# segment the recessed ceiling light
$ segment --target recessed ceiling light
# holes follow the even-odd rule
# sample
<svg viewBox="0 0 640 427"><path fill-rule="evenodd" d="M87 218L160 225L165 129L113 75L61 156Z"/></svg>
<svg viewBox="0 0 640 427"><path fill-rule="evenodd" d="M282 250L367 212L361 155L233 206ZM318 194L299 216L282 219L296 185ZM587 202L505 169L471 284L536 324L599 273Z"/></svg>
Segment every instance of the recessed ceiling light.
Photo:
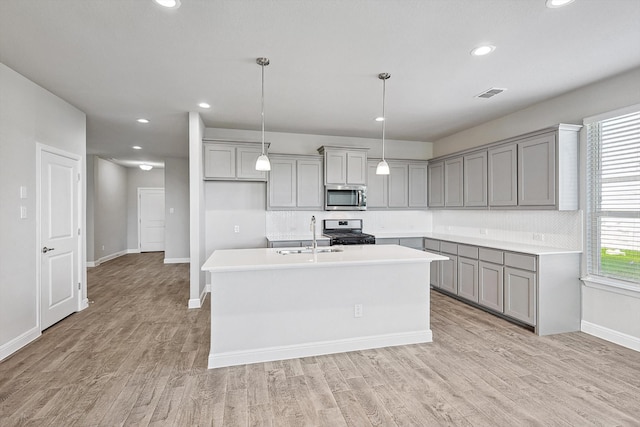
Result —
<svg viewBox="0 0 640 427"><path fill-rule="evenodd" d="M565 6L573 2L575 0L546 0L546 7L549 8L557 8Z"/></svg>
<svg viewBox="0 0 640 427"><path fill-rule="evenodd" d="M131 147L135 150L141 150L142 148L143 147L139 146L135 145L137 146L133 146Z"/></svg>
<svg viewBox="0 0 640 427"><path fill-rule="evenodd" d="M138 123L147 124L149 123L149 120L144 118L141 118L137 119L137 121Z"/></svg>
<svg viewBox="0 0 640 427"><path fill-rule="evenodd" d="M384 121L385 120L384 117L377 117L376 116L375 121L380 122Z"/></svg>
<svg viewBox="0 0 640 427"><path fill-rule="evenodd" d="M475 48L471 51L471 55L476 56L483 56L488 54L492 52L496 49L496 47L492 45L482 45Z"/></svg>
<svg viewBox="0 0 640 427"><path fill-rule="evenodd" d="M180 5L180 0L154 0L155 2L161 6L168 8L176 9L181 6Z"/></svg>
<svg viewBox="0 0 640 427"><path fill-rule="evenodd" d="M151 165L145 164L141 164L140 163L139 168L144 171L148 171L152 169L154 167Z"/></svg>
<svg viewBox="0 0 640 427"><path fill-rule="evenodd" d="M208 109L211 107L210 104L209 104L205 102L202 102L197 105L201 108Z"/></svg>

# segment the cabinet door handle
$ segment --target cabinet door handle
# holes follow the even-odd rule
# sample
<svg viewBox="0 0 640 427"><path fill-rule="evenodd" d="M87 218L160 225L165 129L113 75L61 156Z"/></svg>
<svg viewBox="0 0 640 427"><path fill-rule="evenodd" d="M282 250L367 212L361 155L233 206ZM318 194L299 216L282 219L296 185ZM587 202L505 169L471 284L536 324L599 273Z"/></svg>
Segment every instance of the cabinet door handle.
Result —
<svg viewBox="0 0 640 427"><path fill-rule="evenodd" d="M47 252L55 250L55 248L47 248L46 246L42 248L42 253L47 253Z"/></svg>

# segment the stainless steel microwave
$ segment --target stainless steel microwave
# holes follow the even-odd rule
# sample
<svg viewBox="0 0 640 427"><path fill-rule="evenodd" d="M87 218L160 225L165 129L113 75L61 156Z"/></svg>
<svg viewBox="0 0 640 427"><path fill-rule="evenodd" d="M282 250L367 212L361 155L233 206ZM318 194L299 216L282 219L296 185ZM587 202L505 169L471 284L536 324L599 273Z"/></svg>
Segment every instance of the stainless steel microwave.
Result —
<svg viewBox="0 0 640 427"><path fill-rule="evenodd" d="M325 185L325 210L333 211L334 210L366 210L366 186L358 185Z"/></svg>

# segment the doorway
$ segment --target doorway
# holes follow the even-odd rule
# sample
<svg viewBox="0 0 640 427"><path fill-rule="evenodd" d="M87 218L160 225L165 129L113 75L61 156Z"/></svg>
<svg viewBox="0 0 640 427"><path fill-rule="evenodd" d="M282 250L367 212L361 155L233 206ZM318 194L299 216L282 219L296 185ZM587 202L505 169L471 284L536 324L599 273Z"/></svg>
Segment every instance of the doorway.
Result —
<svg viewBox="0 0 640 427"><path fill-rule="evenodd" d="M80 191L80 157L54 148L38 145L39 176L37 183L38 219L39 257L39 284L40 326L41 330L46 329L74 312L78 311L80 306L81 280L80 270L81 266L80 211L81 200Z"/></svg>
<svg viewBox="0 0 640 427"><path fill-rule="evenodd" d="M139 227L138 232L140 252L151 252L164 251L165 247L165 193L164 188L138 188L138 221Z"/></svg>

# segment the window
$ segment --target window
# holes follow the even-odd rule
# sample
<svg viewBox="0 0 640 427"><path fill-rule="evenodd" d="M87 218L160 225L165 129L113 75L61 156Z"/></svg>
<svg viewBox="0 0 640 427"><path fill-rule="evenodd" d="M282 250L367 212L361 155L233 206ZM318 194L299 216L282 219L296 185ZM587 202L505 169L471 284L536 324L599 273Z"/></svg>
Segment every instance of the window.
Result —
<svg viewBox="0 0 640 427"><path fill-rule="evenodd" d="M587 127L587 267L589 275L621 280L640 285L640 106L635 106L635 111L591 121L585 120Z"/></svg>

